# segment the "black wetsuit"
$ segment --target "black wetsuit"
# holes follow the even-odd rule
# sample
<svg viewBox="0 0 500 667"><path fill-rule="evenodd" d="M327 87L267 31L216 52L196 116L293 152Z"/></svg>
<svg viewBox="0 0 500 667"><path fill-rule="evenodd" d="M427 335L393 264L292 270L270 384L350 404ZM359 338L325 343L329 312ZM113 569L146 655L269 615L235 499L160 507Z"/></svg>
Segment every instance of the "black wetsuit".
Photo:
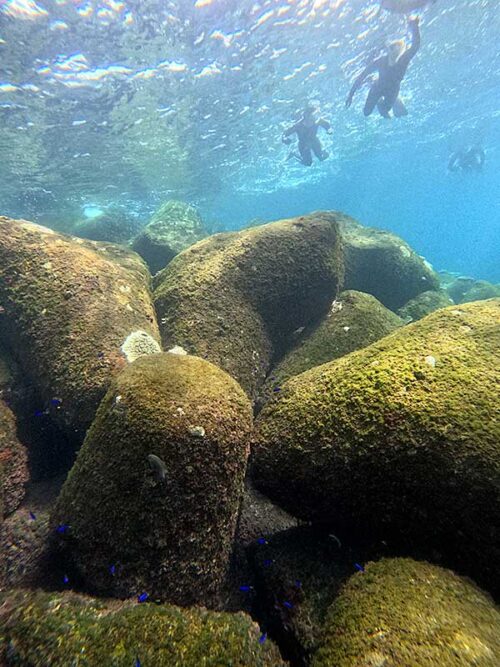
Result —
<svg viewBox="0 0 500 667"><path fill-rule="evenodd" d="M482 148L472 147L466 150L457 151L451 155L448 165L448 169L451 171L456 171L460 169L463 171L481 171L484 164L485 158L484 150Z"/></svg>
<svg viewBox="0 0 500 667"><path fill-rule="evenodd" d="M410 26L412 33L412 46L404 52L394 64L390 64L388 54L373 61L358 77L354 83L349 94L348 101L348 106L355 92L359 89L368 75L378 71L378 77L371 87L364 108L364 115L369 117L376 105L381 115L388 118L391 108L397 117L406 115L407 111L403 103L398 98L401 84L411 60L417 52L420 46L420 34L418 23L412 22Z"/></svg>
<svg viewBox="0 0 500 667"><path fill-rule="evenodd" d="M330 130L330 123L323 119L316 121L309 125L304 122L303 118L294 125L283 132L283 139L295 133L298 135L298 148L300 155L300 159L301 163L307 166L312 166L312 151L319 160L323 161L328 157L328 153L323 150L320 142L317 136L318 128L322 127L326 130Z"/></svg>

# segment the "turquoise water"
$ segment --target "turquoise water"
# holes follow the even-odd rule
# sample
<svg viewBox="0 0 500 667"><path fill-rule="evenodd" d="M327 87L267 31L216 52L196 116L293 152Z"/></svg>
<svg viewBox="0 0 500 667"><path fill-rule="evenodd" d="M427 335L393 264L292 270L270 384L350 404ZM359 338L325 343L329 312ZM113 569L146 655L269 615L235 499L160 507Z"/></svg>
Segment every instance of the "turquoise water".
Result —
<svg viewBox="0 0 500 667"><path fill-rule="evenodd" d="M421 9L422 46L409 68L400 92L410 112L406 118L386 120L375 113L367 119L361 113L367 89L359 90L350 110L343 105L353 79L370 58L379 54L389 39L407 36L407 16L380 10L378 3L359 0L269 0L265 1L185 0L175 2L131 1L2 0L0 8L0 207L2 213L32 219L58 227L81 217L86 209L119 205L146 222L160 203L172 197L193 203L214 229L236 229L256 218L270 220L320 209L339 209L354 216L363 223L396 231L437 268L500 282L499 165L499 119L500 57L496 43L500 28L500 13L495 0L440 0ZM287 159L290 148L281 144L281 131L292 124L305 103L314 103L332 124L333 135L318 131L330 158L307 167ZM487 159L482 173L450 173L447 168L450 153L473 144L482 145Z"/></svg>

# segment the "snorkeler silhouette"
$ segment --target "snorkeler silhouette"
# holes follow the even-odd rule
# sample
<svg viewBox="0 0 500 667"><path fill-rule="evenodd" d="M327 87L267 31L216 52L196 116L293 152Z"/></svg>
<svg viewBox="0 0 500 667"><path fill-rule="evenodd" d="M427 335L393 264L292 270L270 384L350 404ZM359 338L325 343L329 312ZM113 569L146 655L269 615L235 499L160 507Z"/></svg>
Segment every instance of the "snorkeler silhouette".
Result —
<svg viewBox="0 0 500 667"><path fill-rule="evenodd" d="M472 146L472 147L454 152L450 157L447 170L455 172L460 169L463 171L482 171L485 160L485 154L483 148L476 146Z"/></svg>
<svg viewBox="0 0 500 667"><path fill-rule="evenodd" d="M400 86L411 60L417 52L420 46L419 18L415 17L408 22L412 35L411 47L405 50L405 40L399 40L392 42L388 45L388 53L372 61L356 79L350 91L346 101L346 108L350 107L354 94L361 86L369 74L378 71L378 78L371 86L364 108L364 115L369 117L376 105L382 117L391 118L389 113L391 109L396 117L404 116L408 113L403 103L399 98Z"/></svg>
<svg viewBox="0 0 500 667"><path fill-rule="evenodd" d="M380 0L380 8L392 13L408 14L425 7L429 4L433 4L438 0Z"/></svg>
<svg viewBox="0 0 500 667"><path fill-rule="evenodd" d="M317 136L318 127L322 127L326 130L328 134L332 133L330 123L323 118L315 119L315 107L307 106L304 110L301 119L292 126L284 131L282 137L282 142L288 145L291 143L290 135L296 133L298 138L298 146L299 154L292 151L287 158L296 158L300 163L306 166L311 166L313 161L312 156L312 152L321 161L325 160L329 155L327 151L324 151Z"/></svg>

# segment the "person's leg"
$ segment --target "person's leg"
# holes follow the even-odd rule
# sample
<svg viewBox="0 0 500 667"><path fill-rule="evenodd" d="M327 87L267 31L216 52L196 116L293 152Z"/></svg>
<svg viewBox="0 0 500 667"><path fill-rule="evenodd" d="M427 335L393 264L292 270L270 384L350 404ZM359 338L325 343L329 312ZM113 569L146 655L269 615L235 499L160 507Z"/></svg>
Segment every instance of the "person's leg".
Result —
<svg viewBox="0 0 500 667"><path fill-rule="evenodd" d="M320 142L318 138L316 136L313 141L311 143L311 147L316 157L321 161L325 160L329 155L328 152L323 150Z"/></svg>
<svg viewBox="0 0 500 667"><path fill-rule="evenodd" d="M378 86L374 85L370 89L365 104L363 112L366 117L370 115L373 111L379 100L381 95Z"/></svg>
<svg viewBox="0 0 500 667"><path fill-rule="evenodd" d="M398 97L395 101L392 107L393 112L395 117L402 117L408 115L408 112L404 104L400 98Z"/></svg>
<svg viewBox="0 0 500 667"><path fill-rule="evenodd" d="M385 96L378 101L377 106L379 112L382 117L386 118L391 118L390 113L391 105Z"/></svg>
<svg viewBox="0 0 500 667"><path fill-rule="evenodd" d="M306 166L312 166L312 155L310 147L306 144L299 142L299 146L298 146L302 164Z"/></svg>

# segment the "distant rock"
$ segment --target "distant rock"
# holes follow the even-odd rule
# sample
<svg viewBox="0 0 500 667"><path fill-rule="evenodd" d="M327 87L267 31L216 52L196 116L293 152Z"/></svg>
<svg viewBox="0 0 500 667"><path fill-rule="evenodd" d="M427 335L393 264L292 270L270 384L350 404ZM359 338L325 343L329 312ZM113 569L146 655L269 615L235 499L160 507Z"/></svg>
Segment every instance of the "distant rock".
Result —
<svg viewBox="0 0 500 667"><path fill-rule="evenodd" d="M91 240L122 244L126 244L131 239L135 237L143 225L137 218L131 216L121 209L110 208L95 217L82 220L75 225L71 232L75 236Z"/></svg>
<svg viewBox="0 0 500 667"><path fill-rule="evenodd" d="M68 575L74 577L87 589L125 598L143 589L152 597L180 604L214 604L228 565L243 486L252 420L250 403L236 381L210 363L196 357L163 353L137 359L114 379L60 494L53 514L54 546L67 566ZM151 466L149 456L154 454L165 474L161 476ZM70 526L67 530L57 532L57 526Z"/></svg>
<svg viewBox="0 0 500 667"><path fill-rule="evenodd" d="M454 302L445 290L440 290L436 291L429 291L423 292L406 303L403 307L398 310L398 315L407 323L418 320L435 311L441 308L447 307Z"/></svg>
<svg viewBox="0 0 500 667"><path fill-rule="evenodd" d="M14 415L5 402L0 399L0 524L2 516L10 515L20 505L25 493L25 485L29 478L26 448L19 442L16 431L16 423Z"/></svg>
<svg viewBox="0 0 500 667"><path fill-rule="evenodd" d="M394 311L422 292L439 289L439 278L430 265L423 259L401 238L387 231L363 226L348 216L337 213L345 250L345 276L344 289L355 290L372 294L387 307Z"/></svg>
<svg viewBox="0 0 500 667"><path fill-rule="evenodd" d="M0 304L3 310L0 314L0 339L16 357L22 369L26 383L33 384L39 393L42 411L47 410L52 418L73 438L81 441L112 378L127 362L120 348L129 334L142 329L158 341L159 337L149 289L150 274L138 256L119 246L75 239L25 221L0 217Z"/></svg>
<svg viewBox="0 0 500 667"><path fill-rule="evenodd" d="M329 609L323 633L322 644L312 661L312 667L334 667L424 666L455 667L459 665L491 667L500 664L500 612L491 599L469 580L460 577L448 570L423 562L400 558L383 560L365 565L365 571L354 574Z"/></svg>
<svg viewBox="0 0 500 667"><path fill-rule="evenodd" d="M249 616L243 613L232 614L209 611L200 608L182 609L174 606L143 603L137 605L137 598L130 600L95 599L69 591L55 592L12 590L0 594L2 613L0 617L0 663L5 664L56 666L67 667L78 664L85 664L104 667L113 665L169 667L198 667L202 665L250 667L286 667L278 650L269 639L261 642L262 632Z"/></svg>
<svg viewBox="0 0 500 667"><path fill-rule="evenodd" d="M340 294L317 326L299 333L299 341L271 372L260 394L260 404L265 403L274 394L280 391L281 385L290 378L314 367L328 362L362 348L389 334L404 323L397 315L385 307L374 296L354 291L345 291Z"/></svg>
<svg viewBox="0 0 500 667"><path fill-rule="evenodd" d="M132 246L144 259L153 275L162 269L180 252L203 238L207 235L200 216L196 209L190 205L180 201L170 200L161 206L155 213L150 221L135 239Z"/></svg>
<svg viewBox="0 0 500 667"><path fill-rule="evenodd" d="M324 213L285 220L234 233L220 234L200 242L175 258L165 270L156 276L154 297L161 328L164 350L179 345L191 353L208 359L225 370L238 381L252 398L268 372L272 355L281 356L294 341L293 333L297 328L308 325L326 313L341 284L343 272L343 262L335 215Z"/></svg>
<svg viewBox="0 0 500 667"><path fill-rule="evenodd" d="M441 554L444 563L475 578L489 590L500 592L500 544L498 518L500 511L500 426L494 412L499 403L498 369L500 365L500 300L490 300L442 309L357 352L289 379L259 416L252 458L251 477L256 487L298 518L346 527L375 538L414 548L426 547Z"/></svg>

